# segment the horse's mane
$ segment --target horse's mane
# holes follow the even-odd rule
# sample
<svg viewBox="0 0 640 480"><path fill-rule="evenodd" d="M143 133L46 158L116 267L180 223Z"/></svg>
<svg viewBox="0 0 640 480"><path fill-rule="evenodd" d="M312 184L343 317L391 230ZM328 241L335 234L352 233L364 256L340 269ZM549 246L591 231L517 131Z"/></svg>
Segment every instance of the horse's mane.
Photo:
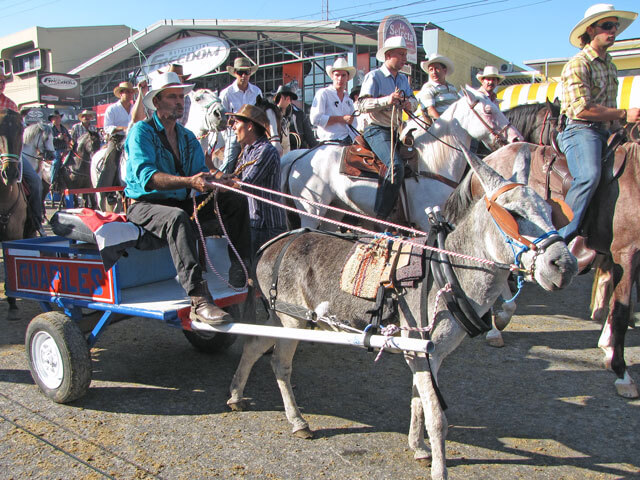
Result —
<svg viewBox="0 0 640 480"><path fill-rule="evenodd" d="M276 117L276 121L278 129L278 135L282 138L283 133L282 128L282 113L280 109L277 105L270 101L260 95L257 96L255 105L263 109L267 114L267 111L272 111Z"/></svg>
<svg viewBox="0 0 640 480"><path fill-rule="evenodd" d="M529 138L535 129L537 125L535 118L539 111L549 108L552 116L557 117L560 109L559 105L549 102L540 103L521 105L516 106L503 112L513 126L521 132L525 138Z"/></svg>
<svg viewBox="0 0 640 480"><path fill-rule="evenodd" d="M453 224L457 224L471 211L471 207L475 204L476 200L472 199L471 186L471 181L473 173L473 170L469 170L465 176L448 198L443 208L444 217Z"/></svg>
<svg viewBox="0 0 640 480"><path fill-rule="evenodd" d="M37 134L41 131L48 136L52 134L51 127L48 125L40 122L29 125L25 129L23 135L23 139L25 144L29 144L29 143L33 142Z"/></svg>

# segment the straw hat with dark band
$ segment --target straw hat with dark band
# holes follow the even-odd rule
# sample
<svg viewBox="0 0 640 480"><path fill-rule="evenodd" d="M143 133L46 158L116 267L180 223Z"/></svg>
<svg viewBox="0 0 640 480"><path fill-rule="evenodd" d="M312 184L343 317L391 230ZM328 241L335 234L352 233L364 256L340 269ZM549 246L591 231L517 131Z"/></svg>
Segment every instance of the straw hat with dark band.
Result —
<svg viewBox="0 0 640 480"><path fill-rule="evenodd" d="M135 90L133 86L130 82L121 82L118 86L114 88L113 92L116 97L120 98L122 91L130 90L131 92L135 92Z"/></svg>

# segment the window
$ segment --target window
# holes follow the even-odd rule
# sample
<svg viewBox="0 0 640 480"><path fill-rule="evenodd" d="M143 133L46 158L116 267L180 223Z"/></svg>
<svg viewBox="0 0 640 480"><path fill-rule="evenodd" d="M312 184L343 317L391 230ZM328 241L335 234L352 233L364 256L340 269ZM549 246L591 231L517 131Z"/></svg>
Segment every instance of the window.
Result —
<svg viewBox="0 0 640 480"><path fill-rule="evenodd" d="M42 68L41 55L41 50L35 50L27 52L17 55L15 55L13 61L13 73L17 75L40 70Z"/></svg>

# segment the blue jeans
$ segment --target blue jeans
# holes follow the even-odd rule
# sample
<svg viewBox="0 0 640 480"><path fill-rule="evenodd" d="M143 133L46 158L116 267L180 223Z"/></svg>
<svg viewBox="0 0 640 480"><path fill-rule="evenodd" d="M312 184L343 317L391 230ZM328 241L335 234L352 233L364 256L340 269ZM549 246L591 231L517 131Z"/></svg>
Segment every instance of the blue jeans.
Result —
<svg viewBox="0 0 640 480"><path fill-rule="evenodd" d="M395 203L404 178L404 165L398 151L397 144L393 158L393 179L391 168L391 129L377 125L371 124L366 127L363 133L363 136L375 154L387 167L387 172L378 187L374 208L375 212L378 217L385 218L391 213Z"/></svg>
<svg viewBox="0 0 640 480"><path fill-rule="evenodd" d="M566 156L569 170L574 179L566 197L566 201L573 211L574 217L570 223L558 231L568 244L579 232L579 229L583 221L589 204L599 184L602 166L602 154L605 147L609 133L604 130L584 124L568 124L563 132L558 135L558 142L560 150Z"/></svg>
<svg viewBox="0 0 640 480"><path fill-rule="evenodd" d="M220 170L226 173L232 174L235 170L238 158L241 151L241 146L237 139L235 132L229 128L229 134L226 139L225 143L224 160L223 164L221 165Z"/></svg>
<svg viewBox="0 0 640 480"><path fill-rule="evenodd" d="M28 199L29 205L38 223L41 224L43 220L42 186L42 182L40 177L36 172L29 161L22 158L23 180L27 183L30 193Z"/></svg>
<svg viewBox="0 0 640 480"><path fill-rule="evenodd" d="M62 162L62 156L64 152L57 149L54 153L54 160L53 158L50 174L51 172L50 184L53 184L56 178L56 176L61 166Z"/></svg>

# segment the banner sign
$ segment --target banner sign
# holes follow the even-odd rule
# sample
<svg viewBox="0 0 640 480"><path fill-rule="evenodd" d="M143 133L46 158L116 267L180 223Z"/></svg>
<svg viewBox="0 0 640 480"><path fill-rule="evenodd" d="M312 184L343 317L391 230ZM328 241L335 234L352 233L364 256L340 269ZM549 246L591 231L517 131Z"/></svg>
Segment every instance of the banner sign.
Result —
<svg viewBox="0 0 640 480"><path fill-rule="evenodd" d="M190 75L192 79L205 75L223 63L229 57L230 47L225 40L217 37L207 36L195 36L182 38L164 45L149 55L143 67L143 72L148 75L160 69L164 70L171 64L181 64L185 75Z"/></svg>
<svg viewBox="0 0 640 480"><path fill-rule="evenodd" d="M45 104L68 105L80 105L81 88L78 75L71 75L59 73L43 72L38 72L38 97L40 102Z"/></svg>
<svg viewBox="0 0 640 480"><path fill-rule="evenodd" d="M398 15L391 15L385 17L380 24L378 30L378 49L382 48L385 40L388 38L396 36L402 36L405 40L407 47L407 62L415 64L417 63L417 48L418 44L415 30L413 26L405 17Z"/></svg>
<svg viewBox="0 0 640 480"><path fill-rule="evenodd" d="M112 304L115 303L114 284L111 270L105 271L101 260L86 259L78 260L65 260L61 258L33 257L17 257L11 257L13 264L10 270L14 274L8 279L12 289L21 292L26 292L71 298L75 298Z"/></svg>

